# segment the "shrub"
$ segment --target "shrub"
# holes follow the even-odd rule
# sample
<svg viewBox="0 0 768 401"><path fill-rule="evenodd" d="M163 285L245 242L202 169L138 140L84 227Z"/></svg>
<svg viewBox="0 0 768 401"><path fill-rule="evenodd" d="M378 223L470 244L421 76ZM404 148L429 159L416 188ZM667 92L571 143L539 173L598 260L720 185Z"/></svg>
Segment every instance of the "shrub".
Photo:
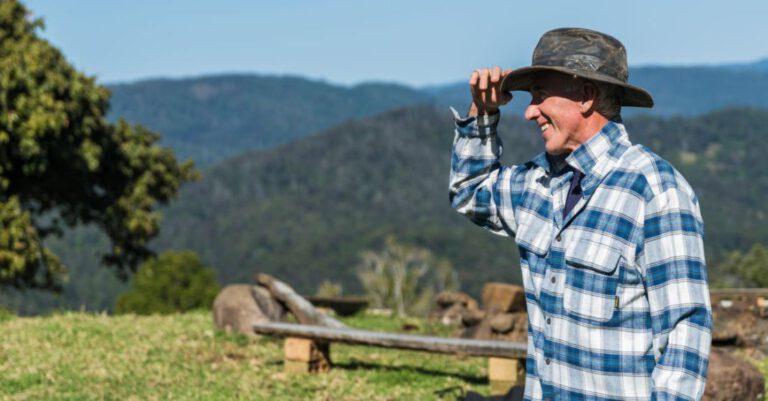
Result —
<svg viewBox="0 0 768 401"><path fill-rule="evenodd" d="M721 274L710 280L716 287L745 287L749 288L758 287L768 287L768 252L764 246L758 243L753 245L751 249L745 253L734 251L728 254L725 261L713 272Z"/></svg>
<svg viewBox="0 0 768 401"><path fill-rule="evenodd" d="M318 287L315 295L318 297L322 297L331 298L341 297L343 293L343 289L342 284L329 280L324 280Z"/></svg>
<svg viewBox="0 0 768 401"><path fill-rule="evenodd" d="M381 251L366 251L361 254L361 262L357 267L357 275L373 307L392 309L395 316L423 316L427 314L435 294L445 290L457 290L459 285L455 271L449 261L437 258L427 249L400 243L393 237L388 237Z"/></svg>
<svg viewBox="0 0 768 401"><path fill-rule="evenodd" d="M191 251L168 251L142 264L132 279L132 288L118 298L115 309L116 313L157 314L167 314L203 308L210 308L215 297L220 290L220 286L215 278L213 270L203 265L197 254Z"/></svg>

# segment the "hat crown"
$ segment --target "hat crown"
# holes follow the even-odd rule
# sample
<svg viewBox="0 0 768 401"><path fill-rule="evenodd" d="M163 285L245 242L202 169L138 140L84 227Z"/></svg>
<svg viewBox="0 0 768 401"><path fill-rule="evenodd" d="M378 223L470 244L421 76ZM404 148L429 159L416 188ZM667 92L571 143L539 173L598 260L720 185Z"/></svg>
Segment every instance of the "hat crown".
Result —
<svg viewBox="0 0 768 401"><path fill-rule="evenodd" d="M628 67L626 49L618 39L604 33L582 28L561 28L546 32L539 41L533 53L532 66L548 66L563 67L578 72L605 75L625 83L628 83Z"/></svg>
<svg viewBox="0 0 768 401"><path fill-rule="evenodd" d="M501 88L504 92L517 90L530 91L533 86L537 74L544 72L562 73L606 84L612 85L622 106L653 107L653 99L647 91L628 83L629 76L626 49L620 41L607 34L583 28L560 28L546 32L539 41L533 53L532 65L514 70L504 77Z"/></svg>

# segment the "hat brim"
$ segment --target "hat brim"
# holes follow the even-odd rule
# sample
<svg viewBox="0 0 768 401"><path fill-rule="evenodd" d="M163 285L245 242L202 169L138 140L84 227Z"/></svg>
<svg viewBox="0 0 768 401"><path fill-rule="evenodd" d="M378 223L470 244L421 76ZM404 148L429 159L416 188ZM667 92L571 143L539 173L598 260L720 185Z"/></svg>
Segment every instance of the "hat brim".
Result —
<svg viewBox="0 0 768 401"><path fill-rule="evenodd" d="M609 76L594 72L589 72L575 71L564 67L552 66L531 66L518 69L506 75L501 84L501 89L506 92L513 91L530 91L533 82L532 79L535 74L546 71L554 71L569 75L576 76L596 81L612 84L623 89L619 93L620 101L622 106L635 107L643 107L648 108L653 107L654 103L653 99L649 93L643 89L623 82Z"/></svg>

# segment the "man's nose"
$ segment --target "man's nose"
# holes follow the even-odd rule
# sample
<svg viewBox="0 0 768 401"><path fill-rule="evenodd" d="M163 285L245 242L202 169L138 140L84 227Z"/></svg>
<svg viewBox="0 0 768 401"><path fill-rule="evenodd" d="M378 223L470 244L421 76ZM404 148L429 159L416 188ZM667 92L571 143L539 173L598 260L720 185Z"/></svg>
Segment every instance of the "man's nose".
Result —
<svg viewBox="0 0 768 401"><path fill-rule="evenodd" d="M526 109L524 114L524 118L528 120L537 120L540 115L540 113L537 105L530 103Z"/></svg>

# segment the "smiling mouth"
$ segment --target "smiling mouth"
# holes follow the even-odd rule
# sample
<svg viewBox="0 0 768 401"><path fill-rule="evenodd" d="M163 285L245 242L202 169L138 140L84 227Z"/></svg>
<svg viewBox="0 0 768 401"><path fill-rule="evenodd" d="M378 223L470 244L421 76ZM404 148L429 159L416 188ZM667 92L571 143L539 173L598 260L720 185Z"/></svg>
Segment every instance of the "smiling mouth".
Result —
<svg viewBox="0 0 768 401"><path fill-rule="evenodd" d="M549 127L549 123L546 123L540 126L541 133L542 132L546 131Z"/></svg>

